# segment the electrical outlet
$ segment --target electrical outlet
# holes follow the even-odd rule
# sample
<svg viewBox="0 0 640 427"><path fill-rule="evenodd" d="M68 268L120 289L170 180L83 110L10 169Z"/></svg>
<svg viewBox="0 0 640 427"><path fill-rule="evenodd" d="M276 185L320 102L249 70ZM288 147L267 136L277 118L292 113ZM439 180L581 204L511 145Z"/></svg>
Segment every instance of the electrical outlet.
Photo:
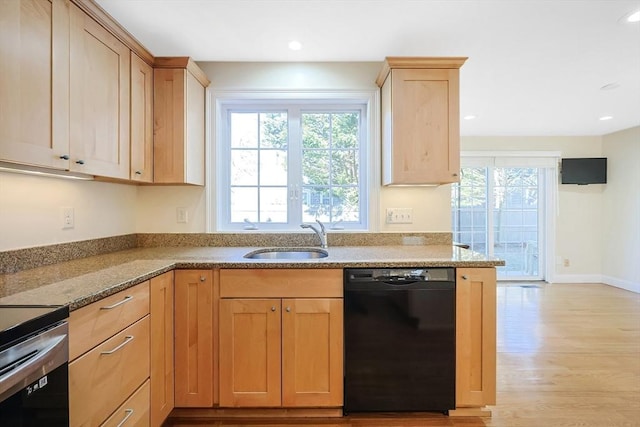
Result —
<svg viewBox="0 0 640 427"><path fill-rule="evenodd" d="M187 208L183 207L177 207L176 210L176 219L177 223L188 223L188 213Z"/></svg>
<svg viewBox="0 0 640 427"><path fill-rule="evenodd" d="M568 259L564 259L563 262L563 266L566 267L570 267L570 260Z"/></svg>
<svg viewBox="0 0 640 427"><path fill-rule="evenodd" d="M412 208L386 208L386 223L391 224L391 223L398 224L409 224L413 223Z"/></svg>
<svg viewBox="0 0 640 427"><path fill-rule="evenodd" d="M74 207L63 207L61 208L62 220L62 229L73 229L75 225L74 211Z"/></svg>

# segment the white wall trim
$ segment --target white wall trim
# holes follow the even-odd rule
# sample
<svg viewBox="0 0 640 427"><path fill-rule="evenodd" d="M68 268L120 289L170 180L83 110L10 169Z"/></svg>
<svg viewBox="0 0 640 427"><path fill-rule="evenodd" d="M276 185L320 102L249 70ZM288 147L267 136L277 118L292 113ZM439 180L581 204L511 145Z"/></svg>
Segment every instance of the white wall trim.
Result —
<svg viewBox="0 0 640 427"><path fill-rule="evenodd" d="M216 175L213 171L215 170L216 160L218 155L215 148L214 139L216 122L213 118L217 112L213 100L213 93L210 87L206 89L206 104L205 131L205 233L211 233L215 231L215 225L217 221L217 212L215 209L215 190Z"/></svg>
<svg viewBox="0 0 640 427"><path fill-rule="evenodd" d="M604 283L602 275L596 274L555 274L554 278L552 283Z"/></svg>
<svg viewBox="0 0 640 427"><path fill-rule="evenodd" d="M511 151L491 150L489 151L461 151L461 156L464 157L555 157L560 158L563 152L559 151Z"/></svg>
<svg viewBox="0 0 640 427"><path fill-rule="evenodd" d="M636 293L640 293L640 283L609 276L605 275L602 278L605 284Z"/></svg>

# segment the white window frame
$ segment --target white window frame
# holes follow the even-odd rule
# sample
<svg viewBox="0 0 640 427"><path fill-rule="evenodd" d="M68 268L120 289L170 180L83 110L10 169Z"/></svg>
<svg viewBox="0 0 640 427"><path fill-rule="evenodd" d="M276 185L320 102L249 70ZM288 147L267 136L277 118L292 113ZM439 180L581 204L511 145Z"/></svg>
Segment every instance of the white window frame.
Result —
<svg viewBox="0 0 640 427"><path fill-rule="evenodd" d="M351 223L340 223L334 230L354 231L371 231L378 218L377 211L373 207L378 205L379 189L373 184L379 180L380 173L371 165L379 164L379 154L375 147L380 143L371 143L379 139L376 129L379 119L374 113L378 107L379 99L376 91L316 91L310 92L288 91L210 91L211 128L208 133L215 138L207 138L210 142L207 159L207 189L206 194L207 216L206 224L207 232L229 232L244 231L244 224L234 224L230 222L230 216L224 202L229 199L229 164L217 159L227 159L229 154L228 137L224 132L230 126L220 126L230 108L236 111L243 106L261 105L268 109L276 109L285 105L300 105L304 111L311 111L315 108L332 107L351 109L355 106L359 106L361 113L359 159L361 167L360 187L361 207L359 224ZM259 229L250 232L300 232L299 224L290 215L288 224L258 224Z"/></svg>
<svg viewBox="0 0 640 427"><path fill-rule="evenodd" d="M461 167L532 167L543 168L544 184L544 199L539 201L544 208L539 214L539 222L544 225L544 233L540 237L540 251L544 251L545 262L540 266L540 272L544 281L553 282L555 274L554 268L556 238L556 227L558 180L558 166L562 153L558 151L461 151ZM492 230L492 222L487 229ZM487 218L491 220L492 214Z"/></svg>

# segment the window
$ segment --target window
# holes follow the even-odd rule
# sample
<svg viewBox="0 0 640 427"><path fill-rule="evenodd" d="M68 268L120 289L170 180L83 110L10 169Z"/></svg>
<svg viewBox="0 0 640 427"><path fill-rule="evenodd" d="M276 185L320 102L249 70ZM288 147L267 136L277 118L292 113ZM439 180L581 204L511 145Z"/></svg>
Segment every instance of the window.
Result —
<svg viewBox="0 0 640 427"><path fill-rule="evenodd" d="M331 227L343 229L366 229L368 224L367 176L367 104L362 102L327 100L304 101L292 100L285 104L280 101L262 100L221 102L220 107L220 123L218 155L218 230L298 230L301 223L319 220Z"/></svg>
<svg viewBox="0 0 640 427"><path fill-rule="evenodd" d="M499 280L538 280L548 278L546 272L546 261L549 254L545 249L545 242L549 241L551 212L550 205L554 196L554 187L548 183L554 182L556 159L551 152L548 157L517 157L513 155L502 157L462 157L461 182L452 186L452 224L454 241L469 245L472 250L506 260L506 266L496 268Z"/></svg>

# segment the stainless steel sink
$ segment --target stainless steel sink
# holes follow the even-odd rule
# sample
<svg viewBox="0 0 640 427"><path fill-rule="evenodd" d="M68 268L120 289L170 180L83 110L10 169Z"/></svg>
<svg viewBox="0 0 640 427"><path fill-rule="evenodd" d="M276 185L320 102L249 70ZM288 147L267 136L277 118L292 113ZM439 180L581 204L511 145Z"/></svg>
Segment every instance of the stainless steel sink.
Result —
<svg viewBox="0 0 640 427"><path fill-rule="evenodd" d="M244 258L255 259L292 259L296 260L305 259L313 259L324 258L328 256L328 251L320 248L311 248L301 247L299 248L265 248L252 251L244 255Z"/></svg>

